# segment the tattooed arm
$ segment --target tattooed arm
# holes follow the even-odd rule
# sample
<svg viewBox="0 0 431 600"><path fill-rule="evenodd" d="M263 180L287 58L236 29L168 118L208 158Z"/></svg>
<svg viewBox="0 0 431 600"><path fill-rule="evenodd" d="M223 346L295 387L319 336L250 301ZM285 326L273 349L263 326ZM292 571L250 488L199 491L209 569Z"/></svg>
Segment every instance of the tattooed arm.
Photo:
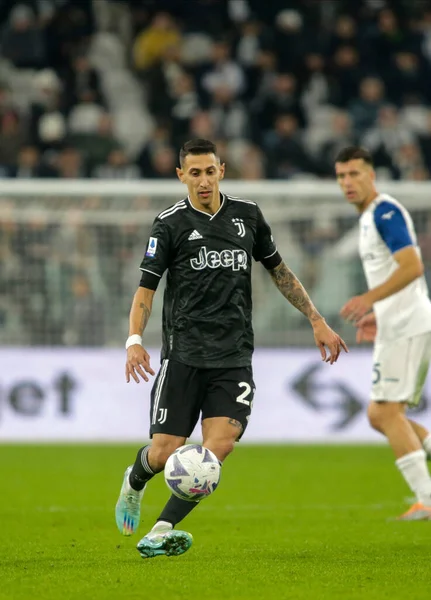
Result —
<svg viewBox="0 0 431 600"><path fill-rule="evenodd" d="M288 301L308 318L313 328L315 342L319 349L323 360L332 364L337 361L342 347L347 352L347 347L343 340L327 325L324 319L316 309L302 284L283 261L277 266L269 271L276 286ZM327 357L326 348L329 350L329 357Z"/></svg>
<svg viewBox="0 0 431 600"><path fill-rule="evenodd" d="M276 286L288 301L308 318L312 324L317 321L323 318L313 304L304 287L287 265L282 261L278 266L270 270L271 276Z"/></svg>
<svg viewBox="0 0 431 600"><path fill-rule="evenodd" d="M151 312L152 304L155 291L144 287L140 286L136 292L133 301L130 313L129 322L129 336L136 334L142 336L148 322ZM126 372L126 379L128 383L131 377L139 384L139 375L144 381L148 381L147 373L155 375L150 365L150 358L144 347L138 343L132 345L127 349Z"/></svg>
<svg viewBox="0 0 431 600"><path fill-rule="evenodd" d="M155 291L140 286L135 294L132 305L129 318L129 336L135 334L142 336L149 319L151 312L154 295Z"/></svg>

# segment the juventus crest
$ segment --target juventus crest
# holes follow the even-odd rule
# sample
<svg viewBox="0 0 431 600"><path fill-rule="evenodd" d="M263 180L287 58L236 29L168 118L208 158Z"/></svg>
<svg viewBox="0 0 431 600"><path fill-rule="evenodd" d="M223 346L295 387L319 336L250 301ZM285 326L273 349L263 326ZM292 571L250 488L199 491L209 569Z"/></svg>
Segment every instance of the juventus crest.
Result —
<svg viewBox="0 0 431 600"><path fill-rule="evenodd" d="M239 218L233 218L232 221L234 224L238 229L238 234L240 237L244 237L246 232L245 229L244 222L243 224L243 219Z"/></svg>

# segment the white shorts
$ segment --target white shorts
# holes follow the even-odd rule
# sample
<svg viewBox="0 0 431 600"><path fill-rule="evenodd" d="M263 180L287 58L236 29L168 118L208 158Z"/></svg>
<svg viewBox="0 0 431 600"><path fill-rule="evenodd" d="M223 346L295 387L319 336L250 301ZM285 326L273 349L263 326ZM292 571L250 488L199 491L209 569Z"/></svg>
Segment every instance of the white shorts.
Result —
<svg viewBox="0 0 431 600"><path fill-rule="evenodd" d="M375 401L405 402L412 406L417 406L420 402L422 390L425 382L431 357L431 331L420 335L391 342L376 342L374 347L373 360L373 377L371 399Z"/></svg>

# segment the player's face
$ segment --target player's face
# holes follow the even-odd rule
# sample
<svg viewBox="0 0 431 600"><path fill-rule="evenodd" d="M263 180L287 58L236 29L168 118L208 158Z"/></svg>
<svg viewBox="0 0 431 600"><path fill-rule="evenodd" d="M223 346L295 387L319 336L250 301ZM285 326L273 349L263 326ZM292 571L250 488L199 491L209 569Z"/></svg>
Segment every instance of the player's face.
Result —
<svg viewBox="0 0 431 600"><path fill-rule="evenodd" d="M190 198L193 204L197 207L208 212L214 212L218 209L220 201L219 192L219 183L224 175L225 165L220 163L219 159L212 153L211 154L195 155L189 154L185 158L181 168L177 170L177 174L180 180L187 185Z"/></svg>
<svg viewBox="0 0 431 600"><path fill-rule="evenodd" d="M375 173L373 168L361 159L353 159L344 163L337 162L335 166L337 180L348 202L356 206L359 211L363 211L366 207L376 195L375 184Z"/></svg>

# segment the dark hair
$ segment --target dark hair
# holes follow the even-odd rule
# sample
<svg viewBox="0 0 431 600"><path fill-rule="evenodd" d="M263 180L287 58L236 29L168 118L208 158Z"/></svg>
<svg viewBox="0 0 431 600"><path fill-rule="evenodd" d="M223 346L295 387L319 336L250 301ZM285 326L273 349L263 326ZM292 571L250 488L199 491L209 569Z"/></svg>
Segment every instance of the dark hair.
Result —
<svg viewBox="0 0 431 600"><path fill-rule="evenodd" d="M195 155L213 154L217 156L217 149L215 144L209 140L198 138L187 141L181 148L179 154L179 161L181 165L182 165L186 156L190 154Z"/></svg>
<svg viewBox="0 0 431 600"><path fill-rule="evenodd" d="M338 154L335 159L335 163L344 163L356 159L362 159L363 161L373 167L373 159L371 153L366 149L362 147L358 146L348 146L350 147L343 148Z"/></svg>

